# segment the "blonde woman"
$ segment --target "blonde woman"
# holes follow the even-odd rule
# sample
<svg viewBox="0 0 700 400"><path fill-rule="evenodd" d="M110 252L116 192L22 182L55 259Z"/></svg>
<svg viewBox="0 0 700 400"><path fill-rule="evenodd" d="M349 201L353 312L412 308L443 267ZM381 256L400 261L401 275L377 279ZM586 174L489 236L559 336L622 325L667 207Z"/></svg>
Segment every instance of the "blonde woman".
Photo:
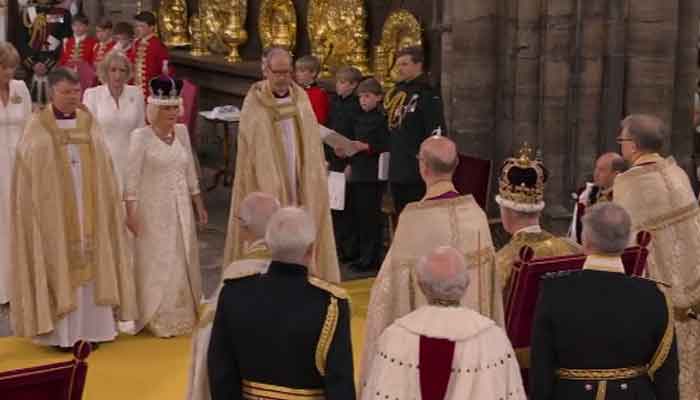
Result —
<svg viewBox="0 0 700 400"><path fill-rule="evenodd" d="M135 236L135 251L134 255L137 293L140 315L136 330L146 328L156 336L167 337L189 334L196 325L197 317L196 309L201 297L201 284L196 227L197 223L206 225L208 217L202 201L187 129L184 125L176 123L182 107L182 100L179 94L183 82L164 77L153 79L149 84L151 92L146 110L149 125L132 133L129 151L125 195L128 227Z"/></svg>
<svg viewBox="0 0 700 400"><path fill-rule="evenodd" d="M32 106L30 95L26 84L22 81L13 79L17 67L19 63L19 55L13 45L7 42L0 42L0 304L6 304L9 300L10 272L11 261L10 256L11 247L10 242L11 228L9 223L11 212L10 198L11 190L11 184L14 167L16 148L26 122L31 114Z"/></svg>
<svg viewBox="0 0 700 400"><path fill-rule="evenodd" d="M124 178L126 171L130 137L133 130L145 126L145 103L142 92L139 87L126 84L132 77L133 67L124 53L117 51L111 51L96 68L100 81L105 83L99 86L87 89L84 94L83 102L95 117L102 129L104 139L113 161L120 189L123 190Z"/></svg>

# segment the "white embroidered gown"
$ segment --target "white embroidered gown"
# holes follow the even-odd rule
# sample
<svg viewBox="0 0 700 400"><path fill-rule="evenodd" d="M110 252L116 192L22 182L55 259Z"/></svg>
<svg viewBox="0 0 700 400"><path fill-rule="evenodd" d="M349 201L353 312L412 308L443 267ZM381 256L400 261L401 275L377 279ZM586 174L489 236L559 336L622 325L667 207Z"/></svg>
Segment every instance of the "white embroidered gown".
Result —
<svg viewBox="0 0 700 400"><path fill-rule="evenodd" d="M8 303L9 299L10 269L11 261L11 229L9 224L11 208L10 202L11 184L14 167L16 148L26 122L31 114L31 101L29 92L25 83L18 80L10 80L9 85L9 94L7 106L0 101L0 304Z"/></svg>
<svg viewBox="0 0 700 400"><path fill-rule="evenodd" d="M196 309L201 297L201 284L196 226L191 197L200 192L187 127L178 123L175 127L175 139L170 146L156 136L151 127L144 127L133 132L130 145L126 182L125 199L137 201L137 212L142 231L135 241L135 252L134 256L140 319L136 325L137 330L147 327L156 336L167 337L188 334L195 328L197 318Z"/></svg>
<svg viewBox="0 0 700 400"><path fill-rule="evenodd" d="M131 85L125 85L118 103L113 98L107 85L103 85L87 89L84 93L83 101L98 122L103 133L104 139L113 161L118 182L122 191L124 187L124 178L126 173L130 138L133 131L145 125L145 103L142 92L139 87Z"/></svg>

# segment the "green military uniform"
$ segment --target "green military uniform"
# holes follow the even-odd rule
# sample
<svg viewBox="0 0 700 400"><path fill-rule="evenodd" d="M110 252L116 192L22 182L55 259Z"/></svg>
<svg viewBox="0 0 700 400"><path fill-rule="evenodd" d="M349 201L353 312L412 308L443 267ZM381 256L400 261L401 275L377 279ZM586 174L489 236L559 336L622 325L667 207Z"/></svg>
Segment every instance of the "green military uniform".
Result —
<svg viewBox="0 0 700 400"><path fill-rule="evenodd" d="M307 275L307 270L304 266L273 261L269 267L267 273L226 280L219 298L208 354L208 369L212 400L254 399L293 400L355 400L348 296L343 289Z"/></svg>

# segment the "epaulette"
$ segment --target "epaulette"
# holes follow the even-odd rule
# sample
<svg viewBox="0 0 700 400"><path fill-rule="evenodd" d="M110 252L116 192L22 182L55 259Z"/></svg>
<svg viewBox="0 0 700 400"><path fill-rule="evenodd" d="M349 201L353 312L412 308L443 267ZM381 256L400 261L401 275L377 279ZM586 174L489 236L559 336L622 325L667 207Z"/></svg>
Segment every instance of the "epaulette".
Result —
<svg viewBox="0 0 700 400"><path fill-rule="evenodd" d="M346 290L338 286L326 281L309 275L308 280L310 284L332 294L334 296L341 299L349 299L349 296Z"/></svg>
<svg viewBox="0 0 700 400"><path fill-rule="evenodd" d="M261 273L260 271L250 270L242 272L240 275L226 276L223 281L236 280L251 277L256 275L260 275Z"/></svg>
<svg viewBox="0 0 700 400"><path fill-rule="evenodd" d="M543 280L554 279L577 275L582 271L580 270L563 270L561 271L556 271L543 274L541 278Z"/></svg>
<svg viewBox="0 0 700 400"><path fill-rule="evenodd" d="M636 276L631 276L634 278L651 282L663 287L667 288L671 288L673 286L672 285L666 282L649 278L648 277Z"/></svg>

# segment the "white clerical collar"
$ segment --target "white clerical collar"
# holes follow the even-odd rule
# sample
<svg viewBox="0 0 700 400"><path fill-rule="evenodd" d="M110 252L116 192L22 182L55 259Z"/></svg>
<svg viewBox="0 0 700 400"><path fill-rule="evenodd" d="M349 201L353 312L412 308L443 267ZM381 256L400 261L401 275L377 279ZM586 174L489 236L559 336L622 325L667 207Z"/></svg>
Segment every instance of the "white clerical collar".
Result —
<svg viewBox="0 0 700 400"><path fill-rule="evenodd" d="M521 233L540 233L543 231L538 223L537 225L533 225L522 228L515 232L514 236Z"/></svg>
<svg viewBox="0 0 700 400"><path fill-rule="evenodd" d="M583 270L590 270L608 272L621 273L625 274L624 264L619 256L612 256L606 255L592 254L587 256L586 260L583 266Z"/></svg>

